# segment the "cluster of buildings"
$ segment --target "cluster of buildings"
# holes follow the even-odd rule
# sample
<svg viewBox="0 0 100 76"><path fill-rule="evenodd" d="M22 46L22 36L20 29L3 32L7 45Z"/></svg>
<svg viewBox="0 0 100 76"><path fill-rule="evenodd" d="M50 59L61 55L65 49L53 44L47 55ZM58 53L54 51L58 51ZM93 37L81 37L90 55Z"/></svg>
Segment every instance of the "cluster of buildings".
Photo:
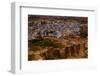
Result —
<svg viewBox="0 0 100 76"><path fill-rule="evenodd" d="M79 21L72 19L68 19L68 21L66 17L66 20L65 20L58 18L57 19L50 17L51 18L47 17L46 18L45 17L41 18L41 17L37 20L29 21L28 26L28 34L29 40L34 39L36 36L41 35L42 37L47 36L53 36L58 38L62 36L77 35L81 34L80 33L80 27L81 23ZM42 19L44 18L45 18L46 19Z"/></svg>

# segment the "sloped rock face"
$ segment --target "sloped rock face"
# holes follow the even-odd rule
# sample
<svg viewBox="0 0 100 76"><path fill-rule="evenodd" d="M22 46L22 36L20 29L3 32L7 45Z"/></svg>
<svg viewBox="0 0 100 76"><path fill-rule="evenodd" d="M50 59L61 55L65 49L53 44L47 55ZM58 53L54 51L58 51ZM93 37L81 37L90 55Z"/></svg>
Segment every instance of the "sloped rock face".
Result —
<svg viewBox="0 0 100 76"><path fill-rule="evenodd" d="M30 50L28 56L29 54L29 58L27 59L32 60L52 60L59 59L63 59L74 58L72 59L77 58L87 58L86 54L87 56L87 50L84 48L85 46L84 42L83 44L81 43L82 44L77 44L66 46L66 47L61 49L57 48L55 48L51 47L45 50L45 49L42 51L35 52L31 51Z"/></svg>
<svg viewBox="0 0 100 76"><path fill-rule="evenodd" d="M49 60L54 59L59 59L60 57L60 50L59 49L51 48L47 50L49 51L46 52L46 59L51 59Z"/></svg>

